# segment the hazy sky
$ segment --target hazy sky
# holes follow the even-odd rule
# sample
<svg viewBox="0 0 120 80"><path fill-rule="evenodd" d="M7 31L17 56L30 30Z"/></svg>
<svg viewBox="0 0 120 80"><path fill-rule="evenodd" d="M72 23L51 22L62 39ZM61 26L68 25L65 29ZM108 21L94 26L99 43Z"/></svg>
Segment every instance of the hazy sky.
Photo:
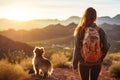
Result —
<svg viewBox="0 0 120 80"><path fill-rule="evenodd" d="M38 19L48 19L46 18L53 19L66 19L71 16L82 16L82 15L86 8L90 7L94 7L97 11L99 17L102 16L108 16L113 17L117 14L120 14L120 0L0 0L0 18L4 18L17 19L22 18L20 19L25 19L29 18L29 19L33 18Z"/></svg>

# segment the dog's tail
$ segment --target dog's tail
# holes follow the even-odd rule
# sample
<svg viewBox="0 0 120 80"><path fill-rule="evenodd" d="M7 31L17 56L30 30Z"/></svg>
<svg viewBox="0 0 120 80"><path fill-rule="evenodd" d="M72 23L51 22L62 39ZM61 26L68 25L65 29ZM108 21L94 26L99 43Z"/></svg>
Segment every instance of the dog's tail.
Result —
<svg viewBox="0 0 120 80"><path fill-rule="evenodd" d="M53 66L51 66L48 71L48 75L51 75L53 72Z"/></svg>

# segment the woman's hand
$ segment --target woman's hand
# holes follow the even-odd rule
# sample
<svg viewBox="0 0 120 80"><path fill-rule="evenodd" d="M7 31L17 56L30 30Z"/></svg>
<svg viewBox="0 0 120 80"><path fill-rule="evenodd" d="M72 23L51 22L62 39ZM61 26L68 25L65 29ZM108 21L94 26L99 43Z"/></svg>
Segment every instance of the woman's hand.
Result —
<svg viewBox="0 0 120 80"><path fill-rule="evenodd" d="M76 74L78 74L78 67L77 69L73 69L73 72Z"/></svg>

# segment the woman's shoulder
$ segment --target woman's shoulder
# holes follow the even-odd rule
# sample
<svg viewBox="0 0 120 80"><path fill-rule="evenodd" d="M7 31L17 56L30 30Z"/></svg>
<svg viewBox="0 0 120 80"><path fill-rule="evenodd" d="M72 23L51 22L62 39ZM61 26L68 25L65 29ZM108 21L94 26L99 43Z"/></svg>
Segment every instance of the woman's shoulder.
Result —
<svg viewBox="0 0 120 80"><path fill-rule="evenodd" d="M99 30L99 34L104 35L106 34L104 30L101 26L96 26L99 28L98 32Z"/></svg>
<svg viewBox="0 0 120 80"><path fill-rule="evenodd" d="M96 26L100 29L98 30L104 32L103 28L100 26Z"/></svg>

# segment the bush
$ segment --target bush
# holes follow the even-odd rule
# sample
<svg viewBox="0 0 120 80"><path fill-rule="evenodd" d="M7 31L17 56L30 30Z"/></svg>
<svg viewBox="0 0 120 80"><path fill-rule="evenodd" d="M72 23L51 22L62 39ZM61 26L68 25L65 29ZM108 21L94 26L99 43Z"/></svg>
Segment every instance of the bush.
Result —
<svg viewBox="0 0 120 80"><path fill-rule="evenodd" d="M51 62L52 62L54 67L65 67L65 63L69 61L68 60L69 58L64 55L66 54L62 53L54 53L51 57Z"/></svg>
<svg viewBox="0 0 120 80"><path fill-rule="evenodd" d="M53 54L57 54L60 53L58 54L63 53L65 55L67 56L65 57L68 57L70 61L72 59L72 55L73 51L72 49L68 49L67 51L67 49L59 48L45 48L45 57L49 59L50 59Z"/></svg>
<svg viewBox="0 0 120 80"><path fill-rule="evenodd" d="M120 54L118 53L110 53L112 54L108 54L105 58L103 62L103 65L107 66L111 66L112 64L112 63L116 62L120 62Z"/></svg>
<svg viewBox="0 0 120 80"><path fill-rule="evenodd" d="M109 56L105 58L103 62L104 67L105 66L109 66L107 67L111 66L112 62L112 60Z"/></svg>
<svg viewBox="0 0 120 80"><path fill-rule="evenodd" d="M120 79L120 62L115 64L114 64L109 68L110 76L116 78L116 79Z"/></svg>
<svg viewBox="0 0 120 80"><path fill-rule="evenodd" d="M23 51L18 51L10 52L10 50L6 56L5 54L5 58L9 61L8 62L15 64L20 63L22 60L27 58L27 57Z"/></svg>
<svg viewBox="0 0 120 80"><path fill-rule="evenodd" d="M108 56L113 62L113 60L116 61L120 61L120 53L111 53L113 54L109 54Z"/></svg>
<svg viewBox="0 0 120 80"><path fill-rule="evenodd" d="M0 61L0 80L23 80L28 78L29 76L27 72L25 72L21 66L17 64L13 64L9 63L6 61L2 61L4 60Z"/></svg>
<svg viewBox="0 0 120 80"><path fill-rule="evenodd" d="M32 65L32 58L29 58L22 60L20 64L23 68L24 70L29 72L30 73L34 73Z"/></svg>

